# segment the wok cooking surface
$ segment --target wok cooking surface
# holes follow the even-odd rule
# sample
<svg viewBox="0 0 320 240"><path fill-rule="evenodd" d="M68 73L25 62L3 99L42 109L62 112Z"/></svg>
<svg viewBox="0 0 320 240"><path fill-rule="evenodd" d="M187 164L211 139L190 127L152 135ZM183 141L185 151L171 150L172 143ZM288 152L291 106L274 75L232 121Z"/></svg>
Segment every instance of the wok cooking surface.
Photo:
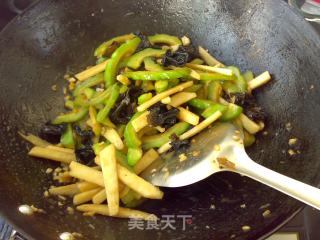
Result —
<svg viewBox="0 0 320 240"><path fill-rule="evenodd" d="M192 224L188 225L184 232L167 229L155 231L128 230L128 221L100 217L92 218L84 218L79 214L69 216L53 202L43 200L42 193L51 184L44 172L46 168L53 165L44 161L36 161L25 156L26 151L15 151L15 149L25 149L26 145L15 135L18 129L37 131L42 123L60 111L62 95L52 93L49 87L57 82L60 89L63 84L62 77L66 71L76 72L93 62L92 51L97 44L111 36L139 29L150 33L161 32L190 36L195 42L213 50L214 55L228 64L234 63L240 66L242 70L251 69L258 73L267 68L275 77L275 82L263 89L259 96L259 102L265 107L270 118L268 122L268 136L260 136L258 145L250 150L251 156L266 166L316 186L319 163L311 160L313 155L320 156L318 150L309 147L310 142L317 142L317 132L311 132L310 126L316 125L315 119L319 119L319 114L312 111L319 106L314 103L307 105L297 104L297 96L302 103L312 99L319 104L319 70L314 67L320 64L314 61L319 54L319 42L310 40L319 38L299 17L278 1L263 2L257 1L239 2L239 6L223 2L210 3L206 8L193 6L193 10L203 16L196 20L192 14L182 14L191 10L190 1L168 1L164 4L139 1L134 5L101 1L83 1L74 3L43 1L13 22L2 34L0 40L0 60L6 59L6 64L0 67L0 75L2 88L0 96L1 110L1 134L7 139L1 139L0 204L2 214L28 235L38 239L57 239L59 233L66 231L83 233L89 239L101 239L101 235L108 239L149 239L154 237L176 239L227 239L234 234L236 239L255 239L268 233L282 224L303 206L300 203L249 179L228 173L223 174L185 189L166 191L166 199L162 202L151 201L144 204L143 209L163 215L180 214L192 215ZM307 143L302 155L290 158L281 150L287 150L287 141L294 134ZM17 206L24 203L33 204L47 210L48 214L30 218L22 217L16 210ZM269 203L272 214L269 218L263 218L260 207ZM211 15L206 12L222 13L229 16L227 21ZM13 104L17 98L12 92L20 88L19 104ZM240 228L244 225L250 225L252 230L246 234ZM289 133L284 127L287 122L292 122L293 128ZM291 21L290 26L281 26L278 21ZM246 27L235 28L232 24L233 20ZM19 70L12 71L7 66L16 66L19 62ZM297 34L304 28L308 28L305 36ZM315 50L306 49L302 55L302 49L311 44ZM116 18L116 12L122 12L123 19ZM294 105L279 104L279 101L290 102ZM171 12L173 8L180 9L179 12ZM96 227L94 231L90 226L90 222ZM206 31L200 31L199 26L203 27ZM11 193L3 198L3 193ZM311 75L304 76L308 70ZM313 83L314 91L309 89ZM8 51L2 51L4 45ZM239 207L246 203L246 208ZM208 21L213 23L208 27ZM301 81L295 82L298 77ZM284 36L279 32L285 32Z"/></svg>

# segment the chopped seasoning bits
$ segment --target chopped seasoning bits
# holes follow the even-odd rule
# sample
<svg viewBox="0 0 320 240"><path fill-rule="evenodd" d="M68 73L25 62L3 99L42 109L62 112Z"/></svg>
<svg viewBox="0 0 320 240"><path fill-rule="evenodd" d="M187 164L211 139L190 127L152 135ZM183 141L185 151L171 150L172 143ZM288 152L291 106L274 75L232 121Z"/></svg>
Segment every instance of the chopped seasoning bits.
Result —
<svg viewBox="0 0 320 240"><path fill-rule="evenodd" d="M289 138L288 144L291 146L295 145L298 141L298 139L296 138L291 138L290 140Z"/></svg>
<svg viewBox="0 0 320 240"><path fill-rule="evenodd" d="M214 145L214 151L220 151L221 149L220 145L216 145L218 144Z"/></svg>
<svg viewBox="0 0 320 240"><path fill-rule="evenodd" d="M244 225L243 227L242 225L242 230L245 232L247 232L251 230L251 227L246 225Z"/></svg>
<svg viewBox="0 0 320 240"><path fill-rule="evenodd" d="M182 162L186 160L187 160L187 156L183 153L184 154L180 154L179 157L179 161Z"/></svg>
<svg viewBox="0 0 320 240"><path fill-rule="evenodd" d="M268 210L265 210L262 214L264 218L266 218L270 216L271 212L271 211L267 209Z"/></svg>
<svg viewBox="0 0 320 240"><path fill-rule="evenodd" d="M288 153L291 157L292 156L296 154L296 152L294 150L290 149L289 148Z"/></svg>
<svg viewBox="0 0 320 240"><path fill-rule="evenodd" d="M196 157L200 155L200 151L193 151L192 154L193 157Z"/></svg>
<svg viewBox="0 0 320 240"><path fill-rule="evenodd" d="M57 91L57 85L56 84L54 85L51 86L52 91Z"/></svg>

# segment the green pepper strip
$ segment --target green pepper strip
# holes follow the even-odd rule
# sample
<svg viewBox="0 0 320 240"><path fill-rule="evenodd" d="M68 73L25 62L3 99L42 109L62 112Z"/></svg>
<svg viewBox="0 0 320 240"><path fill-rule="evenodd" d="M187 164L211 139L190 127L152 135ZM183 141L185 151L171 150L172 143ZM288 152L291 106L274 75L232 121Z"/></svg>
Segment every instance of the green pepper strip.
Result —
<svg viewBox="0 0 320 240"><path fill-rule="evenodd" d="M252 71L246 71L243 75L244 78L247 83L253 79L254 79L254 75Z"/></svg>
<svg viewBox="0 0 320 240"><path fill-rule="evenodd" d="M167 90L167 89L169 85L167 80L159 80L155 82L154 86L157 93L160 93L166 90Z"/></svg>
<svg viewBox="0 0 320 240"><path fill-rule="evenodd" d="M166 70L158 72L154 71L145 71L127 72L123 74L123 75L133 80L140 80L144 81L157 80L171 80L179 78L188 77L190 72L190 69L185 68L181 68L181 69L170 70Z"/></svg>
<svg viewBox="0 0 320 240"><path fill-rule="evenodd" d="M202 99L196 98L193 99L189 101L188 100L188 104L194 107L201 109L206 109L214 104L215 103L209 100Z"/></svg>
<svg viewBox="0 0 320 240"><path fill-rule="evenodd" d="M119 63L122 58L131 54L136 50L141 41L141 39L136 37L137 38L132 39L125 43L124 43L118 48L115 51L112 55L110 61L106 66L104 77L107 86L111 86L115 81Z"/></svg>
<svg viewBox="0 0 320 240"><path fill-rule="evenodd" d="M178 37L165 34L155 34L157 35L149 36L148 38L152 45L153 44L162 43L170 45L180 45L182 44L180 39Z"/></svg>
<svg viewBox="0 0 320 240"><path fill-rule="evenodd" d="M64 147L74 149L75 143L73 136L73 132L71 124L68 124L66 129L62 135L61 134L60 142Z"/></svg>
<svg viewBox="0 0 320 240"><path fill-rule="evenodd" d="M126 126L124 133L124 138L126 143L129 148L139 148L141 144L141 141L138 136L136 132L135 131L134 127L132 125L132 121L136 118L140 116L140 115L144 113L145 112L138 112L134 114L130 121Z"/></svg>
<svg viewBox="0 0 320 240"><path fill-rule="evenodd" d="M221 111L223 114L220 118L219 120L224 122L233 120L237 118L242 112L243 111L242 107L232 103L227 104L229 105L224 105L216 103L213 104L213 105L208 108L201 114L204 118L208 118L209 117L217 111Z"/></svg>
<svg viewBox="0 0 320 240"><path fill-rule="evenodd" d="M141 159L143 152L141 148L128 148L127 157L127 161L129 165L129 166L133 166Z"/></svg>
<svg viewBox="0 0 320 240"><path fill-rule="evenodd" d="M86 80L82 82L79 82L73 92L73 95L76 96L80 94L84 89L97 85L101 83L103 83L104 78L103 77L103 73L100 73L96 75L92 77L91 77Z"/></svg>
<svg viewBox="0 0 320 240"><path fill-rule="evenodd" d="M97 121L101 123L102 121L103 123L106 117L107 117L110 112L110 111L114 106L118 98L120 93L119 92L119 86L116 84L112 85L111 94L109 98L107 99L106 104L103 109L100 110L97 115Z"/></svg>
<svg viewBox="0 0 320 240"><path fill-rule="evenodd" d="M146 57L162 57L166 52L166 50L162 49L157 49L147 48L137 53L130 57L127 64L128 67L135 69L139 68L141 64Z"/></svg>
<svg viewBox="0 0 320 240"><path fill-rule="evenodd" d="M83 106L96 105L102 103L109 97L111 93L112 87L110 87L108 88L96 96L92 98L88 101L81 99L82 98L76 99L78 104L81 106Z"/></svg>
<svg viewBox="0 0 320 240"><path fill-rule="evenodd" d="M145 198L141 197L142 196L138 197L137 194L137 193L130 189L125 195L121 197L121 202L128 208L134 208L141 204L144 200L145 202Z"/></svg>
<svg viewBox="0 0 320 240"><path fill-rule="evenodd" d="M163 69L159 64L155 63L155 61L150 57L148 57L144 59L144 66L147 71L163 71Z"/></svg>
<svg viewBox="0 0 320 240"><path fill-rule="evenodd" d="M209 83L208 90L208 99L215 102L218 102L221 94L222 92L222 88L221 84L217 81L212 81Z"/></svg>
<svg viewBox="0 0 320 240"><path fill-rule="evenodd" d="M79 109L76 111L72 112L62 115L59 116L55 118L52 122L52 124L56 124L67 123L75 122L80 120L86 116L88 112L88 109L86 108L81 108L83 109Z"/></svg>
<svg viewBox="0 0 320 240"><path fill-rule="evenodd" d="M231 69L236 77L236 79L234 83L227 83L227 82L223 84L224 89L226 92L233 93L237 92L242 93L246 92L247 90L247 83L244 78L241 74L239 68L232 66L227 67L230 69Z"/></svg>
<svg viewBox="0 0 320 240"><path fill-rule="evenodd" d="M243 132L244 136L243 141L245 147L248 147L252 145L255 141L256 140L254 135L251 134L244 130Z"/></svg>
<svg viewBox="0 0 320 240"><path fill-rule="evenodd" d="M151 136L147 136L142 139L143 143L143 149L157 148L170 141L170 138L172 134L177 134L175 135L179 136L188 130L190 126L191 125L185 122L179 122L167 130L163 133Z"/></svg>
<svg viewBox="0 0 320 240"><path fill-rule="evenodd" d="M145 93L139 96L138 99L138 104L140 105L149 100L152 98L152 94L150 91L149 93Z"/></svg>
<svg viewBox="0 0 320 240"><path fill-rule="evenodd" d="M196 92L202 88L204 86L201 84L194 84L190 87L185 89L184 91L187 92Z"/></svg>
<svg viewBox="0 0 320 240"><path fill-rule="evenodd" d="M122 35L122 36L115 37L103 43L95 50L94 55L95 56L99 58L103 56L107 50L112 44L114 42L116 42L121 43L131 39L135 37L135 35L131 33L131 34Z"/></svg>
<svg viewBox="0 0 320 240"><path fill-rule="evenodd" d="M235 80L235 76L228 76L217 73L199 73L200 77L200 80L207 81L212 81L227 80L227 81L231 80Z"/></svg>

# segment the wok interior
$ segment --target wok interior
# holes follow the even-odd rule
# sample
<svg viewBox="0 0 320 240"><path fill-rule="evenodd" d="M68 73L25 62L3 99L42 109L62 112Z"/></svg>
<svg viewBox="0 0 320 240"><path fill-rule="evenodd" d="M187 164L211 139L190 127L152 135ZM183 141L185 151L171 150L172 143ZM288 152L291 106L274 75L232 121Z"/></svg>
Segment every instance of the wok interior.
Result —
<svg viewBox="0 0 320 240"><path fill-rule="evenodd" d="M63 76L65 72L77 72L94 63L93 50L99 43L110 37L138 30L148 33L167 33L181 36L186 35L193 40L193 44L205 46L222 62L239 66L242 71L252 69L256 75L267 69L273 74L273 82L259 91L258 100L268 114L266 136L259 136L257 144L249 150L249 155L258 162L272 169L313 185L317 185L318 177L320 149L316 147L320 144L318 122L320 112L315 110L319 107L320 46L319 38L309 26L283 3L275 0L269 1L185 1L93 1L85 0L81 1L42 1L13 22L0 35L0 76L1 80L0 97L0 144L0 212L29 236L38 239L57 239L58 234L66 231L82 233L87 239L149 239L156 236L161 239L227 239L235 233L236 239L257 239L280 225L302 206L299 202L245 177L230 173L221 173L194 185L177 189L165 189L165 199L161 201L148 201L140 208L160 215L192 215L192 222L182 231L182 221L176 218L175 230L168 228L161 230L128 230L128 220L100 217L83 217L79 214L67 215L65 207L59 208L55 200L43 199L43 193L52 183L49 176L45 174L46 168L56 166L51 162L32 159L26 155L27 145L17 135L18 129L36 133L43 123L62 111L63 99L62 90L54 93L50 87L56 83L61 90L64 83ZM17 208L21 204L32 204L46 210L47 214L26 217L18 213ZM302 154L288 157L288 140L291 136L298 137L303 143ZM269 218L263 218L260 206L270 204L268 208L272 213ZM251 231L244 233L240 228L244 225L250 225ZM287 131L284 125L289 122L293 125L292 131ZM96 227L92 230L90 223Z"/></svg>

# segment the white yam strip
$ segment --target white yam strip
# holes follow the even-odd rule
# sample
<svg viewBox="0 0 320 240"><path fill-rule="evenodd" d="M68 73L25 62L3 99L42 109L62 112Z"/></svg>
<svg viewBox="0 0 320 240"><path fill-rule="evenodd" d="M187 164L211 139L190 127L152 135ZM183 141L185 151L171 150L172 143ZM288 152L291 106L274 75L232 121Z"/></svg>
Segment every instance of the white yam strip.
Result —
<svg viewBox="0 0 320 240"><path fill-rule="evenodd" d="M194 70L191 70L190 74L190 78L191 77L195 79L200 80L201 78L200 74Z"/></svg>
<svg viewBox="0 0 320 240"><path fill-rule="evenodd" d="M100 204L107 200L107 197L105 189L102 189L92 197L92 202L95 204Z"/></svg>
<svg viewBox="0 0 320 240"><path fill-rule="evenodd" d="M91 201L92 197L101 190L101 188L97 188L95 189L89 190L85 192L77 193L79 194L74 195L73 199L73 203L74 205L78 205L86 202Z"/></svg>
<svg viewBox="0 0 320 240"><path fill-rule="evenodd" d="M139 132L140 130L148 125L148 119L149 111L146 111L146 112L142 114L131 122L133 127L135 131L135 132Z"/></svg>
<svg viewBox="0 0 320 240"><path fill-rule="evenodd" d="M20 132L17 133L24 139L32 144L36 146L42 147L46 147L50 145L50 143L32 134L28 134L26 135Z"/></svg>
<svg viewBox="0 0 320 240"><path fill-rule="evenodd" d="M75 75L75 76L79 81L83 81L90 77L94 76L99 73L104 71L109 60L107 60L103 62L85 70ZM71 77L70 79L69 77L69 82L72 78L72 80L76 80L75 78Z"/></svg>
<svg viewBox="0 0 320 240"><path fill-rule="evenodd" d="M200 117L197 115L191 112L184 108L180 107L178 107L179 111L178 116L177 114L178 119L185 122L190 123L190 124L195 126L196 125L199 123Z"/></svg>
<svg viewBox="0 0 320 240"><path fill-rule="evenodd" d="M90 182L86 182L85 181L81 182L77 182L76 184L80 192L84 192L95 188L99 187L99 186Z"/></svg>
<svg viewBox="0 0 320 240"><path fill-rule="evenodd" d="M179 92L181 93L177 93L171 97L171 102L168 104L174 107L177 107L189 101L197 96L197 94L192 92Z"/></svg>
<svg viewBox="0 0 320 240"><path fill-rule="evenodd" d="M146 102L137 107L137 109L140 113L141 112L147 109L158 102L167 97L171 95L184 90L184 89L189 87L193 85L193 83L192 81L188 81L179 85L156 95Z"/></svg>
<svg viewBox="0 0 320 240"><path fill-rule="evenodd" d="M116 130L112 128L108 127L105 127L105 129L103 133L103 136L115 146L117 150L122 150L124 146L123 142L120 136Z"/></svg>
<svg viewBox="0 0 320 240"><path fill-rule="evenodd" d="M250 81L248 83L248 88L252 90L261 86L265 84L271 80L270 72L266 71L264 72Z"/></svg>
<svg viewBox="0 0 320 240"><path fill-rule="evenodd" d="M55 150L36 146L37 147L33 147L29 152L28 155L35 157L37 157L51 160L65 163L69 163L73 161L76 161L76 157L74 153L68 153Z"/></svg>
<svg viewBox="0 0 320 240"><path fill-rule="evenodd" d="M213 114L208 118L204 120L194 127L180 136L179 138L180 140L184 140L189 138L195 135L200 132L222 116L222 112L218 111L217 112ZM160 154L165 152L169 150L171 147L170 142L167 142L158 149L158 153Z"/></svg>
<svg viewBox="0 0 320 240"><path fill-rule="evenodd" d="M261 130L261 129L260 125L256 123L250 119L244 114L242 114L240 115L240 119L241 121L243 126L249 133L254 134Z"/></svg>
<svg viewBox="0 0 320 240"><path fill-rule="evenodd" d="M55 187L48 189L49 193L52 195L63 195L72 196L79 193L80 191L76 184L72 184L63 186Z"/></svg>
<svg viewBox="0 0 320 240"><path fill-rule="evenodd" d="M119 75L115 78L121 83L122 83L122 84L127 86L131 84L130 79L123 75Z"/></svg>
<svg viewBox="0 0 320 240"><path fill-rule="evenodd" d="M153 214L148 213L137 210L130 209L128 208L124 208L120 207L118 214L112 217L127 218L141 219L151 221L156 221L158 218ZM86 212L90 212L99 214L107 216L110 216L109 209L108 205L96 204L84 204L76 207L78 211Z"/></svg>
<svg viewBox="0 0 320 240"><path fill-rule="evenodd" d="M117 214L119 210L119 192L118 185L117 166L117 162L116 157L115 148L113 144L111 144L106 147L99 153L101 166L104 180L105 190L106 192L109 209L109 213L113 216Z"/></svg>
<svg viewBox="0 0 320 240"><path fill-rule="evenodd" d="M121 182L128 186L130 188L146 198L155 199L162 199L163 197L163 192L157 187L146 181L145 180L134 173L129 171L129 170L119 164L117 169L118 171L118 176Z"/></svg>
<svg viewBox="0 0 320 240"><path fill-rule="evenodd" d="M171 97L167 97L163 99L162 98L161 103L166 104L170 104L171 102Z"/></svg>
<svg viewBox="0 0 320 240"><path fill-rule="evenodd" d="M210 66L214 66L218 64L223 67L224 65L211 55L206 50L200 46L199 47L199 54L202 59Z"/></svg>
<svg viewBox="0 0 320 240"><path fill-rule="evenodd" d="M45 148L55 150L67 153L73 154L75 153L74 149L65 148L61 147L59 147L52 145L50 145Z"/></svg>
<svg viewBox="0 0 320 240"><path fill-rule="evenodd" d="M138 162L134 167L134 172L138 175L144 170L154 161L159 157L159 154L153 149L151 149L147 151Z"/></svg>
<svg viewBox="0 0 320 240"><path fill-rule="evenodd" d="M217 73L228 76L232 76L233 75L233 71L231 69L215 67L203 65L188 63L185 65L190 68L205 71L210 72Z"/></svg>
<svg viewBox="0 0 320 240"><path fill-rule="evenodd" d="M104 187L104 183L103 176L102 172L91 168L87 166L74 161L70 163L70 175L73 177L93 183L100 186Z"/></svg>

